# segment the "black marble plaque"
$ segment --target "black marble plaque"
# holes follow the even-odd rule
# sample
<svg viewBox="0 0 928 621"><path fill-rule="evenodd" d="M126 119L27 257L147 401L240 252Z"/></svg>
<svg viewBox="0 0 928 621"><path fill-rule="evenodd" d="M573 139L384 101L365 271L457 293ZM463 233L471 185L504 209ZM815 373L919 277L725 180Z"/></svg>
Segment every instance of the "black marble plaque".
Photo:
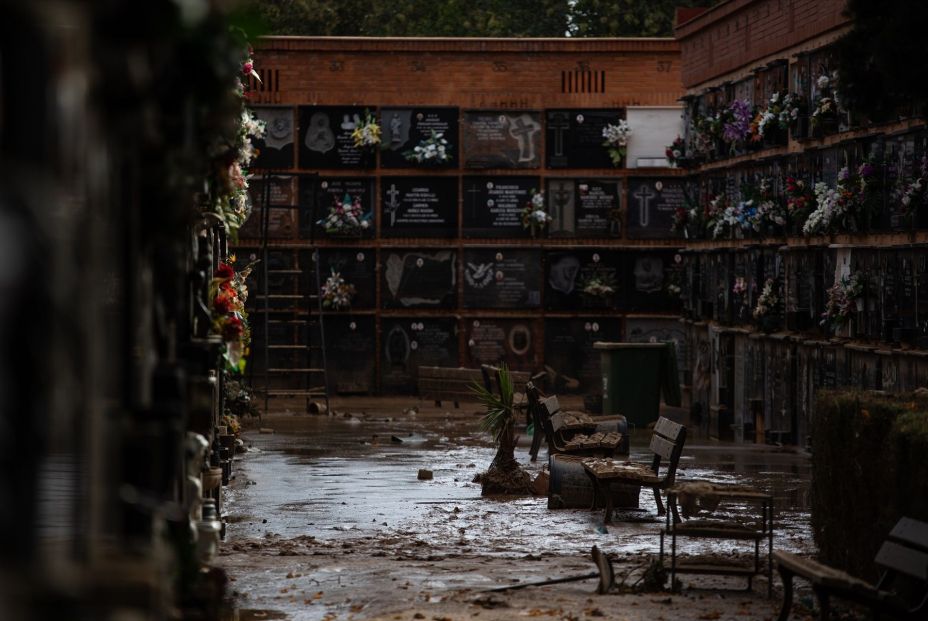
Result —
<svg viewBox="0 0 928 621"><path fill-rule="evenodd" d="M443 318L384 317L381 326L382 341L381 364L381 386L384 393L414 394L416 391L419 366L459 367L458 354L458 330L456 320Z"/></svg>
<svg viewBox="0 0 928 621"><path fill-rule="evenodd" d="M535 339L538 328L538 320L524 319L509 319L481 318L465 320L466 352L467 366L476 367L482 364L498 365L505 362L511 369L531 371L535 369Z"/></svg>
<svg viewBox="0 0 928 621"><path fill-rule="evenodd" d="M621 304L625 310L632 312L658 312L673 311L680 308L680 284L682 280L682 255L673 251L652 251L642 249L638 251L626 253L624 257L624 278L625 286ZM726 276L725 293L729 293L731 289L731 279Z"/></svg>
<svg viewBox="0 0 928 621"><path fill-rule="evenodd" d="M342 315L326 317L325 324L327 366L327 375L329 384L336 392L344 394L353 393L368 393L373 391L375 386L376 336L374 316Z"/></svg>
<svg viewBox="0 0 928 621"><path fill-rule="evenodd" d="M251 170L268 169L290 169L294 167L294 145L296 132L294 125L295 114L293 107L267 107L257 106L252 108L255 117L265 123L266 131L263 139L251 139L257 154L251 164Z"/></svg>
<svg viewBox="0 0 928 621"><path fill-rule="evenodd" d="M457 233L458 199L457 201L458 180L454 177L382 177L381 182L381 236L386 237L438 237L445 238L456 237Z"/></svg>
<svg viewBox="0 0 928 621"><path fill-rule="evenodd" d="M617 307L622 294L622 280L621 258L619 252L597 249L583 249L567 251L548 251L545 257L546 270L545 297L545 307L554 310L600 309L612 309Z"/></svg>
<svg viewBox="0 0 928 621"><path fill-rule="evenodd" d="M539 308L541 303L541 288L543 276L541 252L536 250L510 249L485 249L469 248L464 251L463 267L464 289L463 306L469 308Z"/></svg>
<svg viewBox="0 0 928 621"><path fill-rule="evenodd" d="M624 118L623 111L615 110L573 109L575 110L550 110L546 112L547 121L546 132L546 158L548 168L612 168L613 164L604 143L603 130L607 124L616 124L620 118Z"/></svg>
<svg viewBox="0 0 928 621"><path fill-rule="evenodd" d="M299 108L299 166L303 169L373 168L375 164L374 150L370 148L359 149L354 146L352 132L370 110L362 107L304 106Z"/></svg>
<svg viewBox="0 0 928 621"><path fill-rule="evenodd" d="M547 178L546 183L546 200L548 211L552 219L548 226L548 236L556 238L561 237L573 237L576 233L576 217L577 183L575 179L567 178Z"/></svg>
<svg viewBox="0 0 928 621"><path fill-rule="evenodd" d="M456 259L454 250L418 250L393 249L381 251L381 257L383 274L382 301L382 308L454 308L456 300Z"/></svg>
<svg viewBox="0 0 928 621"><path fill-rule="evenodd" d="M593 343L597 341L616 342L621 340L621 327L618 319L601 317L597 318L545 319L545 339L544 364L549 373L548 381L550 389L556 393L566 392L575 393L597 394L602 392L601 357L599 350L593 350Z"/></svg>
<svg viewBox="0 0 928 621"><path fill-rule="evenodd" d="M628 202L627 237L634 239L672 238L679 236L671 231L676 208L685 208L684 180L676 178L631 177L628 181Z"/></svg>
<svg viewBox="0 0 928 621"><path fill-rule="evenodd" d="M382 131L381 168L417 168L421 167L454 168L458 166L458 108L382 108L379 113ZM412 161L407 157L417 145L430 138L433 131L441 134L447 142L446 150L450 158L443 162L420 162Z"/></svg>
<svg viewBox="0 0 928 621"><path fill-rule="evenodd" d="M541 190L540 179L536 177L464 177L463 182L464 203L463 220L463 232L466 237L531 237L531 230L523 227L521 213L530 201L533 193Z"/></svg>
<svg viewBox="0 0 928 621"><path fill-rule="evenodd" d="M541 164L541 152L542 126L539 112L509 111L469 111L464 113L461 137L464 166L468 168L538 168Z"/></svg>
<svg viewBox="0 0 928 621"><path fill-rule="evenodd" d="M621 185L619 181L591 179L578 179L576 183L575 213L576 217L576 236L581 237L618 237L621 232L620 199Z"/></svg>
<svg viewBox="0 0 928 621"><path fill-rule="evenodd" d="M310 232L310 225L315 223L315 236L319 238L350 239L368 239L374 237L376 230L374 212L374 179L370 177L328 177L317 179L306 177L301 184L301 218L300 227L301 237L309 238ZM356 201L360 202L363 222L368 223L357 229L341 229L326 222L331 212L346 202L351 205Z"/></svg>
<svg viewBox="0 0 928 621"><path fill-rule="evenodd" d="M320 262L320 278L322 282L313 289L321 292L321 286L333 272L340 274L346 284L354 286L356 292L351 302L351 309L370 309L376 307L376 254L374 248L326 248L319 250Z"/></svg>

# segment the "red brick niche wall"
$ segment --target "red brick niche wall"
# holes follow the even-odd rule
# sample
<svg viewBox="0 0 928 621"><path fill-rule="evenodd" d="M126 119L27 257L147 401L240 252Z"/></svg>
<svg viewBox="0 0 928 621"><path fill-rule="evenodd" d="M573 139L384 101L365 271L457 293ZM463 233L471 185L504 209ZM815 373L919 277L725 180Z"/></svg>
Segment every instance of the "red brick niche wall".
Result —
<svg viewBox="0 0 928 621"><path fill-rule="evenodd" d="M561 106L609 108L674 105L682 94L680 79L680 54L678 44L670 39L403 39L268 37L257 43L256 60L266 88L258 87L257 103L308 105L343 104L381 105L451 105L466 108L551 108Z"/></svg>
<svg viewBox="0 0 928 621"><path fill-rule="evenodd" d="M308 337L301 322L309 315L304 294L319 291L309 248L320 247L321 280L335 270L358 289L350 308L325 313L330 385L338 392L415 393L418 365L463 366L505 362L515 369L553 371L555 390L596 393L600 384L598 357L590 347L595 340L670 338L683 342L678 315L678 238L656 220L679 195L680 170L653 167L679 129L680 59L677 44L670 39L390 39L270 37L258 42L255 57L261 83L253 82L255 109L280 113L281 129L292 118L292 146L258 158L252 188L256 206L265 204L263 175L272 175L270 197L269 320L265 329L263 293L253 296L254 354L252 360L259 388L265 376L271 388L302 388L313 382L301 369L319 366L304 347ZM340 118L368 110L388 125L394 110L406 109L428 120L431 113L452 124L454 161L438 167L405 163L397 153L370 154L335 164L318 154L327 137L306 138L316 111ZM473 158L463 143L468 114L512 114L537 124L531 162L518 148L501 160ZM611 167L598 140L557 162L546 157L559 139L554 123L576 126L628 117L638 146L629 150L635 161ZM342 236L319 230L311 243L308 233L312 222L345 195L360 201L371 225L356 236ZM547 230L534 236L513 219L512 205L523 205L534 191L544 191L549 210L558 214ZM244 226L238 245L242 259L259 256L257 215ZM421 200L417 213L435 211L419 222L401 216L406 200ZM589 296L579 290L599 278L613 293ZM252 291L265 291L258 269ZM272 345L265 371L263 345Z"/></svg>

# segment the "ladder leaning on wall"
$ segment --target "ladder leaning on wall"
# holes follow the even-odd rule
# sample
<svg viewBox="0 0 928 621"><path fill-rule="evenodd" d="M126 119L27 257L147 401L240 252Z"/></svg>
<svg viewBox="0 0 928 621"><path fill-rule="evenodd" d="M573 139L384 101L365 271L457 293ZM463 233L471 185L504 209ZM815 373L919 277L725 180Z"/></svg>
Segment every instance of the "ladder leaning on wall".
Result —
<svg viewBox="0 0 928 621"><path fill-rule="evenodd" d="M301 198L308 197L310 205L301 206L300 217L309 217L309 247L293 253L289 264L271 266L269 242L271 190L271 175L264 176L261 222L262 291L259 297L263 302L263 355L265 412L269 411L269 399L274 398L305 398L307 410L320 399L329 410L329 395L324 323L322 308L319 252L315 244L315 232L318 174L304 174L299 181L308 183L312 190L300 193ZM274 292L270 282L277 279L296 279L298 284L287 292ZM283 330L270 329L281 325ZM283 304L283 310L275 307L279 304Z"/></svg>

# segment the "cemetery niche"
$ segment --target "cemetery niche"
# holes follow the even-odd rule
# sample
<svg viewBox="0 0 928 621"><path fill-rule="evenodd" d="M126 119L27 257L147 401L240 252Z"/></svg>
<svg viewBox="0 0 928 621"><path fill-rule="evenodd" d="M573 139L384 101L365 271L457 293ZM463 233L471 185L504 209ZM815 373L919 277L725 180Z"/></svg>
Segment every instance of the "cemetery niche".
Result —
<svg viewBox="0 0 928 621"><path fill-rule="evenodd" d="M457 235L458 204L457 195L458 185L456 177L383 177L381 181L381 234L385 237L436 237L451 238Z"/></svg>
<svg viewBox="0 0 928 621"><path fill-rule="evenodd" d="M616 251L597 249L579 249L568 251L548 251L545 257L545 307L550 310L603 309L616 309L623 293L620 254Z"/></svg>
<svg viewBox="0 0 928 621"><path fill-rule="evenodd" d="M620 180L597 179L549 178L546 182L546 200L552 220L549 226L549 237L620 238L622 223L621 202L622 184Z"/></svg>
<svg viewBox="0 0 928 621"><path fill-rule="evenodd" d="M541 251L536 250L509 248L494 249L482 248L466 248L463 254L463 307L468 308L538 308L541 304L541 288L543 275Z"/></svg>
<svg viewBox="0 0 928 621"><path fill-rule="evenodd" d="M671 177L629 177L628 182L628 198L627 237L634 239L651 239L672 238L677 236L672 230L674 222L674 215L677 209L686 207L684 179Z"/></svg>
<svg viewBox="0 0 928 621"><path fill-rule="evenodd" d="M535 340L539 321L531 319L512 319L480 318L465 320L466 357L467 361L466 366L477 367L481 364L490 364L494 365L504 362L512 369L530 371L536 368L535 351Z"/></svg>
<svg viewBox="0 0 928 621"><path fill-rule="evenodd" d="M340 275L346 285L353 287L354 293L351 297L350 304L350 309L373 309L376 305L375 295L376 291L376 251L371 248L342 248L338 249L324 248L319 250L320 264L319 271L322 282L315 285L314 290L320 290L323 283L334 273ZM310 280L315 281L314 277Z"/></svg>
<svg viewBox="0 0 928 621"><path fill-rule="evenodd" d="M381 108L380 113L380 123L382 135L380 162L382 168L414 168L423 167L454 168L458 167L458 108Z"/></svg>
<svg viewBox="0 0 928 621"><path fill-rule="evenodd" d="M253 107L253 113L256 118L265 123L265 133L263 138L253 139L253 145L258 154L251 164L252 170L271 169L290 169L294 167L294 144L295 140L294 111L293 107Z"/></svg>
<svg viewBox="0 0 928 621"><path fill-rule="evenodd" d="M614 166L604 142L603 130L610 124L614 124L624 117L624 110L573 109L571 110L547 110L546 115L546 159L548 168L613 168Z"/></svg>
<svg viewBox="0 0 928 621"><path fill-rule="evenodd" d="M463 220L463 233L465 237L528 237L532 235L532 227L526 228L523 224L523 212L529 204L534 193L541 191L540 179L536 177L510 177L464 177L463 182L464 203Z"/></svg>
<svg viewBox="0 0 928 621"><path fill-rule="evenodd" d="M414 394L417 389L418 366L458 367L458 334L457 321L452 318L390 317L382 319L381 327L382 343L381 368L381 385L384 393Z"/></svg>
<svg viewBox="0 0 928 621"><path fill-rule="evenodd" d="M290 175L268 175L250 179L248 190L254 207L249 217L239 230L239 235L243 237L260 238L262 231L262 221L267 200L268 211L268 239L292 239L296 237L298 225L297 218L297 178ZM269 186L269 197L265 196Z"/></svg>
<svg viewBox="0 0 928 621"><path fill-rule="evenodd" d="M301 213L301 237L309 238L310 227L314 226L316 236L339 239L361 238L366 239L373 238L376 230L374 213L375 213L374 177L326 177L316 181L304 183L301 187L301 191L314 192L316 196L304 196L300 205L316 206L311 215L309 207L305 210L305 218Z"/></svg>
<svg viewBox="0 0 928 621"><path fill-rule="evenodd" d="M634 312L677 312L681 306L682 257L678 252L641 249L640 251L626 253L624 257L624 282L626 283L622 300L624 310Z"/></svg>
<svg viewBox="0 0 928 621"><path fill-rule="evenodd" d="M352 134L365 117L370 113L369 109L356 106L304 106L299 108L299 164L302 169L316 169L375 168L375 156L373 150L356 147Z"/></svg>
<svg viewBox="0 0 928 621"><path fill-rule="evenodd" d="M621 340L621 329L619 319L604 317L587 317L583 318L545 318L545 334L544 365L548 375L548 382L552 391L591 394L599 393L602 387L601 360L600 352L593 349L593 343L598 341L617 342Z"/></svg>
<svg viewBox="0 0 928 621"><path fill-rule="evenodd" d="M509 111L464 111L461 133L462 155L465 168L481 169L492 168L539 168L541 164L542 125L539 112Z"/></svg>
<svg viewBox="0 0 928 621"><path fill-rule="evenodd" d="M370 316L335 315L326 317L325 326L326 354L330 364L327 374L327 381L330 387L340 394L363 393L372 393L375 388L376 331L374 317Z"/></svg>
<svg viewBox="0 0 928 621"><path fill-rule="evenodd" d="M383 274L382 283L381 306L386 309L401 308L453 308L456 304L456 253L452 250L424 250L386 249L381 251L381 257Z"/></svg>

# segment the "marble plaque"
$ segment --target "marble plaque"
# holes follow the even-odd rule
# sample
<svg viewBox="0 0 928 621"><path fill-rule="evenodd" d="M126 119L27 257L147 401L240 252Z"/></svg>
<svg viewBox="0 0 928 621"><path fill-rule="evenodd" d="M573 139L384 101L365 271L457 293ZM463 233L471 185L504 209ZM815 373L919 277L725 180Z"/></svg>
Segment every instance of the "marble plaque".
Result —
<svg viewBox="0 0 928 621"><path fill-rule="evenodd" d="M437 108L383 108L379 111L382 131L382 147L380 153L381 168L456 168L458 164L458 108ZM442 162L434 161L418 162L410 160L407 156L412 153L415 147L431 137L433 131L447 141L446 149L449 159Z"/></svg>
<svg viewBox="0 0 928 621"><path fill-rule="evenodd" d="M449 238L457 236L458 201L458 180L454 177L382 177L381 182L381 236L386 237L436 237Z"/></svg>
<svg viewBox="0 0 928 621"><path fill-rule="evenodd" d="M328 366L328 383L338 394L371 393L375 388L376 335L374 316L337 315L325 317L326 351Z"/></svg>
<svg viewBox="0 0 928 621"><path fill-rule="evenodd" d="M453 308L456 304L456 259L454 250L416 250L393 249L381 251L383 273L382 300L382 308Z"/></svg>
<svg viewBox="0 0 928 621"><path fill-rule="evenodd" d="M545 298L545 307L552 310L609 309L617 308L622 292L622 280L621 257L618 252L600 249L580 249L565 251L548 251L545 256L546 269Z"/></svg>
<svg viewBox="0 0 928 621"><path fill-rule="evenodd" d="M587 318L545 319L545 338L544 365L549 374L548 383L550 390L556 393L568 392L573 393L597 394L602 392L601 358L599 350L593 350L593 343L597 341L616 342L621 340L621 327L618 319L602 317L585 317Z"/></svg>
<svg viewBox="0 0 928 621"><path fill-rule="evenodd" d="M362 107L354 106L301 106L299 110L299 164L301 169L310 169L374 168L375 164L375 156L372 148L360 149L354 146L353 131L370 110Z"/></svg>
<svg viewBox="0 0 928 621"><path fill-rule="evenodd" d="M541 289L543 274L541 251L535 250L513 249L485 249L469 248L464 250L463 273L464 282L463 305L467 308L538 308L541 304Z"/></svg>
<svg viewBox="0 0 928 621"><path fill-rule="evenodd" d="M637 251L626 253L624 257L624 277L625 287L621 305L627 312L665 312L676 311L681 307L680 290L682 279L682 256L674 251L658 251L643 248ZM732 288L726 284L726 292Z"/></svg>
<svg viewBox="0 0 928 621"><path fill-rule="evenodd" d="M624 112L619 110L574 109L572 110L550 110L546 112L547 121L546 132L546 156L548 168L614 168L604 143L603 130L607 124L616 124L620 118L624 118Z"/></svg>
<svg viewBox="0 0 928 621"><path fill-rule="evenodd" d="M295 110L291 107L275 107L255 106L251 108L256 118L264 122L266 129L264 139L253 139L252 143L257 152L256 156L249 167L253 170L268 169L290 169L294 167L295 120Z"/></svg>
<svg viewBox="0 0 928 621"><path fill-rule="evenodd" d="M634 239L657 239L678 237L672 230L675 209L686 207L683 178L631 177L628 181L628 198L627 237Z"/></svg>
<svg viewBox="0 0 928 621"><path fill-rule="evenodd" d="M372 248L356 248L324 248L319 250L320 262L320 276L322 283L314 286L314 290L321 291L321 286L333 272L340 274L346 284L354 286L355 294L351 301L351 309L373 309L376 304L376 251Z"/></svg>
<svg viewBox="0 0 928 621"><path fill-rule="evenodd" d="M383 392L390 393L415 394L417 388L418 366L459 367L458 354L458 332L457 321L453 318L391 317L383 317L381 327L382 342L381 363L381 384Z"/></svg>
<svg viewBox="0 0 928 621"><path fill-rule="evenodd" d="M464 167L477 169L494 168L537 168L541 166L541 149L542 133L541 116L539 112L510 111L466 111L464 115L461 134Z"/></svg>
<svg viewBox="0 0 928 621"><path fill-rule="evenodd" d="M482 318L465 320L466 352L467 366L478 367L482 364L497 365L505 362L511 369L531 371L535 369L535 339L539 321L530 319L511 319Z"/></svg>
<svg viewBox="0 0 928 621"><path fill-rule="evenodd" d="M464 203L463 220L463 232L466 237L531 237L531 230L522 226L522 211L529 204L533 193L541 190L540 179L536 177L464 177L463 182Z"/></svg>

